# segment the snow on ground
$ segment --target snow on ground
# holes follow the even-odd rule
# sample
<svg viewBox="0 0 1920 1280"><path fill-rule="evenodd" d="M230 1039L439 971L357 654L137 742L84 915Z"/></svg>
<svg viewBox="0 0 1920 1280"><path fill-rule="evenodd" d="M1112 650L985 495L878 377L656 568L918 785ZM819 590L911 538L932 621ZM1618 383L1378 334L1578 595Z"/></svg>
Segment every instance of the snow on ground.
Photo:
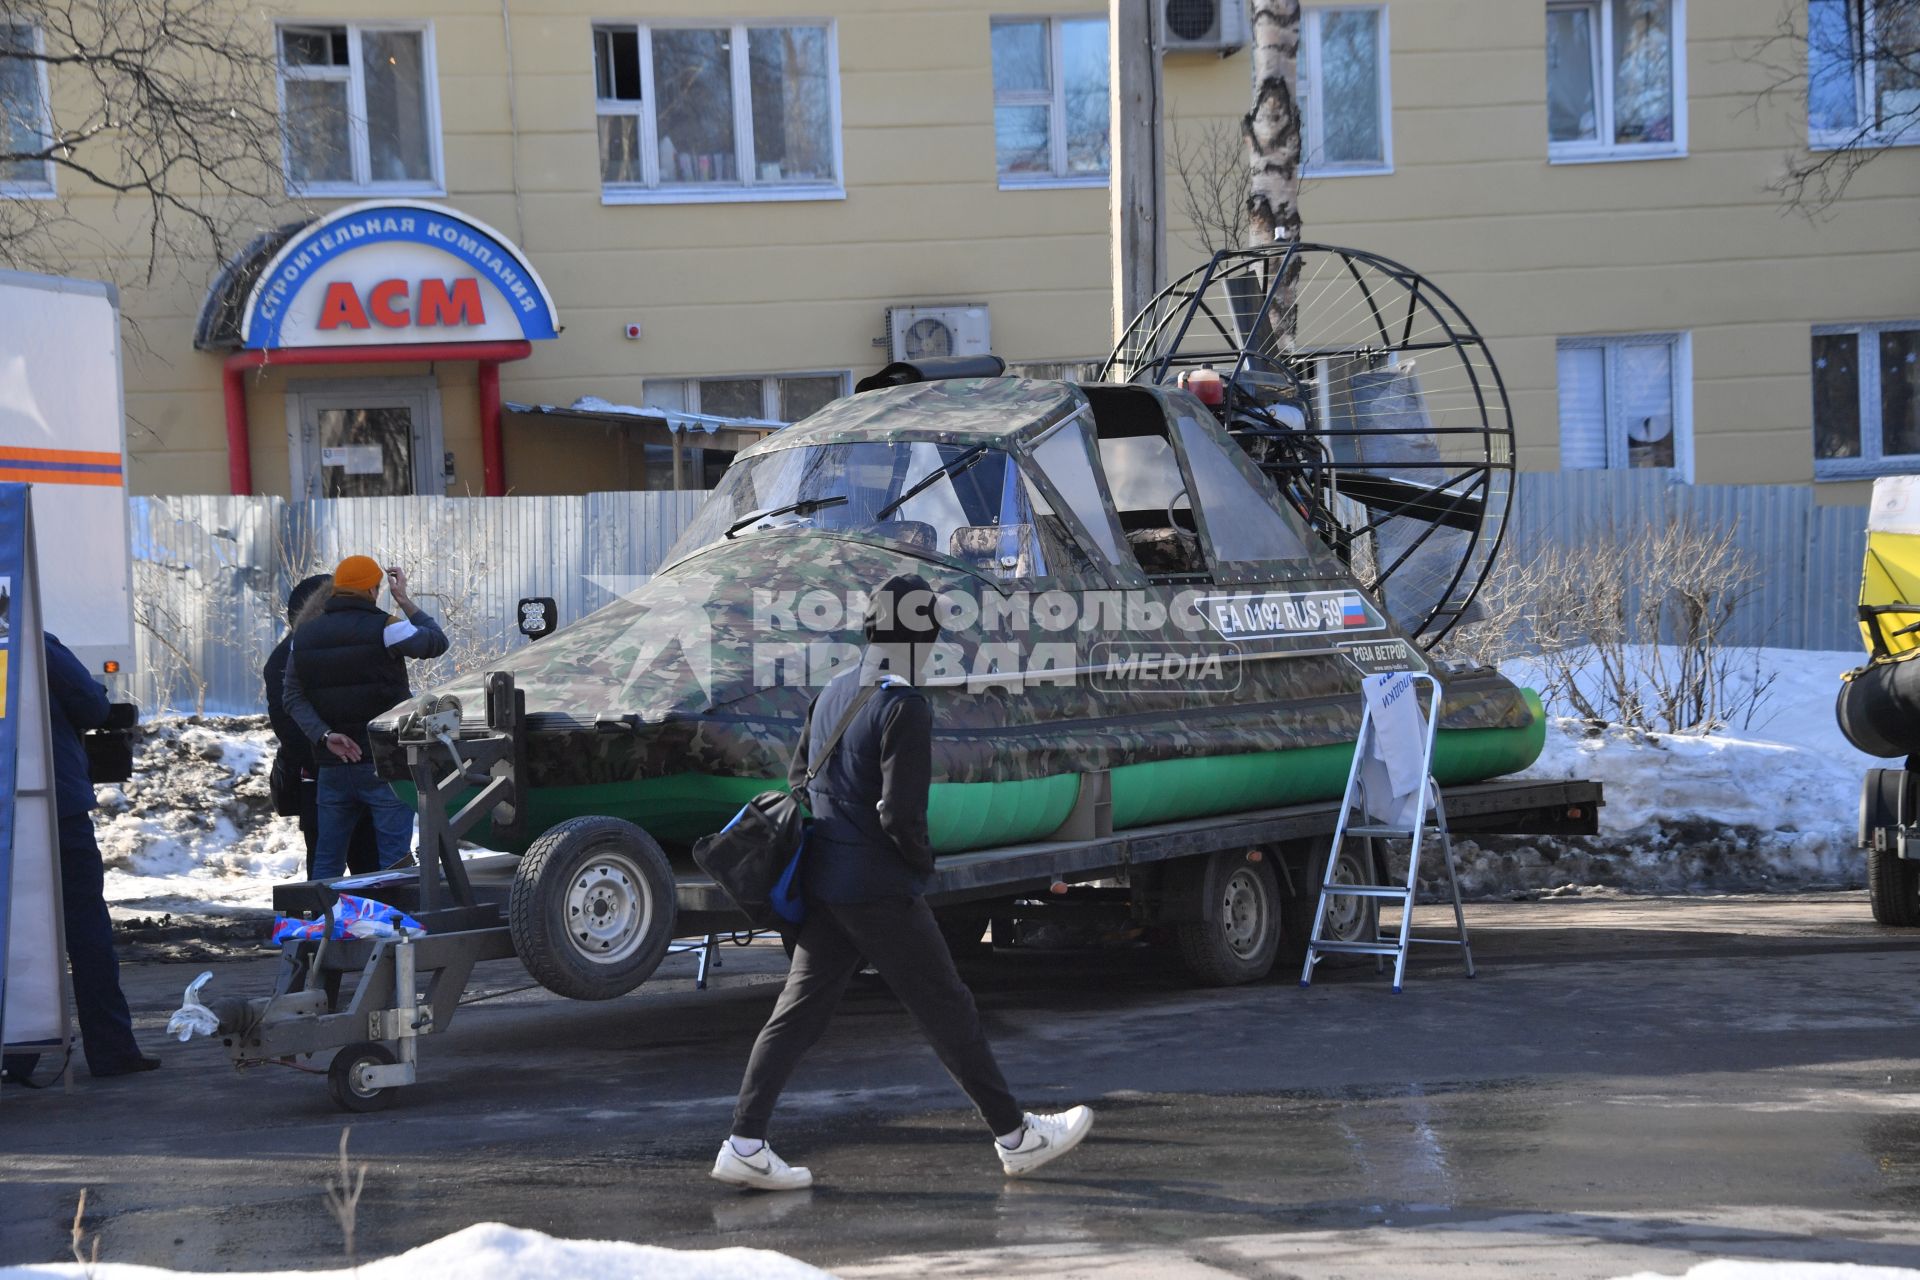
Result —
<svg viewBox="0 0 1920 1280"><path fill-rule="evenodd" d="M97 788L96 832L107 866L106 897L122 911L222 913L269 909L272 883L301 876L305 851L295 819L273 816L267 778L276 745L263 717L211 717L201 720L161 719L142 725L134 775L126 784Z"/></svg>
<svg viewBox="0 0 1920 1280"><path fill-rule="evenodd" d="M1842 674L1863 662L1861 653L1763 649L1758 654L1759 670L1774 679L1750 724L1704 735L1641 734L1615 728L1596 733L1577 719L1553 718L1542 757L1523 777L1595 779L1606 787L1600 839L1557 841L1486 840L1478 858L1469 855L1463 880L1473 890L1600 883L1635 889L1753 888L1862 883L1864 868L1854 840L1863 771L1889 764L1856 751L1840 733L1833 712ZM1505 664L1506 674L1522 684L1539 684L1526 661Z"/></svg>
<svg viewBox="0 0 1920 1280"><path fill-rule="evenodd" d="M599 1280L833 1280L828 1273L773 1251L738 1247L704 1251L683 1251L628 1243L556 1239L538 1232L483 1222L397 1256L348 1268L309 1271L188 1273L102 1260L97 1266L83 1267L74 1263L0 1268L0 1280L48 1280L53 1277L90 1277L94 1280L165 1280L193 1275L217 1276L221 1280L265 1280L269 1277L302 1277L308 1280L568 1280L587 1276Z"/></svg>
<svg viewBox="0 0 1920 1280"><path fill-rule="evenodd" d="M1920 1280L1920 1272L1908 1269L1840 1263L1780 1262L1719 1259L1693 1266L1684 1273L1680 1280ZM1639 1272L1620 1280L1671 1280L1665 1274L1657 1272Z"/></svg>

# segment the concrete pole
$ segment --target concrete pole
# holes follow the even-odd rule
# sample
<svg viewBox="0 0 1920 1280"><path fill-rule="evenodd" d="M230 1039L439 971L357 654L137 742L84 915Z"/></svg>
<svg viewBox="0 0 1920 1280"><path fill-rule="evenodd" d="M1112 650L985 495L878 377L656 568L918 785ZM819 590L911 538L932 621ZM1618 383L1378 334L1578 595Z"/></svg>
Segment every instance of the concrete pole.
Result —
<svg viewBox="0 0 1920 1280"><path fill-rule="evenodd" d="M1110 201L1113 274L1113 331L1116 344L1129 322L1166 282L1165 203L1161 60L1155 42L1154 8L1164 0L1110 0L1111 128L1112 132Z"/></svg>

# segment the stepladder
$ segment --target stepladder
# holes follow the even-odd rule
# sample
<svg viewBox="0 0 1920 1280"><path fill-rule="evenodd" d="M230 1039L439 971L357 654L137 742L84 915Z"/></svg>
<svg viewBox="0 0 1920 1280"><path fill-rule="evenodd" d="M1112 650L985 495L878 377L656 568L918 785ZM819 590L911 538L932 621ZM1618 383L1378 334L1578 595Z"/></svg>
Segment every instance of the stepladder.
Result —
<svg viewBox="0 0 1920 1280"><path fill-rule="evenodd" d="M1400 672L1363 679L1363 710L1352 764L1328 855L1301 976L1301 986L1310 986L1316 965L1329 955L1373 956L1378 971L1390 957L1393 963L1392 991L1403 991L1409 953L1415 945L1457 946L1469 979L1475 971L1443 798L1432 771L1443 697L1442 685L1431 674ZM1415 936L1413 919L1422 863L1436 845L1453 910L1454 936ZM1380 842L1404 842L1408 851L1404 883L1363 883L1340 871L1357 863L1345 856L1351 840L1362 844L1358 865L1371 869L1385 864L1372 855ZM1337 912L1349 936L1333 936L1334 905L1355 905L1361 910ZM1399 919L1389 922L1385 915L1397 905ZM1424 712L1418 695L1424 689L1428 695Z"/></svg>

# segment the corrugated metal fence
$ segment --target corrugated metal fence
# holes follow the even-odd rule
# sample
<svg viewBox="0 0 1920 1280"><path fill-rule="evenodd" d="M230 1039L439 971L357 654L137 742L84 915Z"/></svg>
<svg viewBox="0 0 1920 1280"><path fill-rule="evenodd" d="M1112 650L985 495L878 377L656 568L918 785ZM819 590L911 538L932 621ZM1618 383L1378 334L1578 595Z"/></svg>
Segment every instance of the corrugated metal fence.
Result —
<svg viewBox="0 0 1920 1280"><path fill-rule="evenodd" d="M1759 573L1750 596L1741 603L1727 638L1731 644L1826 650L1853 649L1861 644L1854 614L1865 547L1866 507L1817 505L1810 485L1690 485L1669 480L1657 472L1589 470L1519 474L1504 556L1526 557L1547 544L1575 546L1620 530L1665 526L1671 519L1691 520L1704 529L1728 529Z"/></svg>
<svg viewBox="0 0 1920 1280"><path fill-rule="evenodd" d="M325 571L346 555L363 552L409 569L412 593L447 626L457 645L445 663L475 661L525 643L516 630L515 606L521 597L553 596L563 623L607 603L654 569L706 496L701 491L602 493L576 496L481 498L416 497L291 502L271 497L186 496L132 498L137 638L136 698L147 708L242 713L264 709L260 670L283 628L284 601L291 586L307 574Z"/></svg>
<svg viewBox="0 0 1920 1280"><path fill-rule="evenodd" d="M604 604L654 569L706 495L689 491L605 493L557 497L352 499L317 501L204 496L132 498L139 651L135 693L145 708L245 713L263 708L259 671L282 628L282 605L291 584L358 551L408 567L415 595L457 635L449 663L476 661L520 644L513 611L520 597L552 595L564 623ZM1573 544L1680 516L1731 529L1762 573L1755 595L1743 606L1734 642L1838 650L1859 644L1852 617L1864 544L1865 508L1816 506L1806 486L1686 486L1650 473L1590 471L1521 475L1504 554L1524 557L1547 543Z"/></svg>

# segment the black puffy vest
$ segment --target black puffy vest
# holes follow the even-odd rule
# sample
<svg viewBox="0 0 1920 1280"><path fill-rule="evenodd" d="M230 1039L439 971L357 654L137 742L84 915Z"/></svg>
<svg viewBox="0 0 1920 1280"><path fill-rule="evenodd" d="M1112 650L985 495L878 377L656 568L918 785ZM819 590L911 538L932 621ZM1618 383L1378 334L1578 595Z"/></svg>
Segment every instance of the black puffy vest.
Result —
<svg viewBox="0 0 1920 1280"><path fill-rule="evenodd" d="M350 735L366 750L368 721L411 697L403 656L388 649L383 635L391 619L375 602L355 596L337 596L327 602L323 613L294 632L292 656L304 693L318 714L333 731ZM327 753L319 754L320 764L332 763Z"/></svg>

